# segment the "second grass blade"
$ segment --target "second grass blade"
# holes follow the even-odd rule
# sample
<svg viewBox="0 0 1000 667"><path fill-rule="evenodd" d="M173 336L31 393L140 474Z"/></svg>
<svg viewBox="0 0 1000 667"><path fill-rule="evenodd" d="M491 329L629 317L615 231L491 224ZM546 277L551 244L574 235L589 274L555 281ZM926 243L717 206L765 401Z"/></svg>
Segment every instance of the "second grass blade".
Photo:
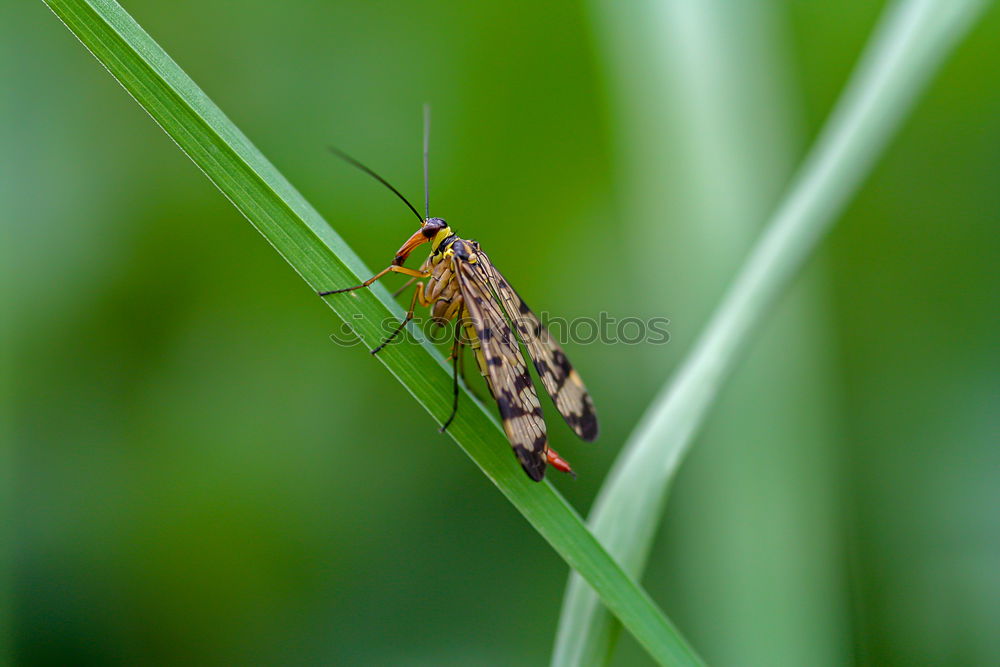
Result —
<svg viewBox="0 0 1000 667"><path fill-rule="evenodd" d="M902 0L889 7L834 112L758 242L697 344L671 383L665 386L626 445L596 501L588 521L593 531L632 575L640 576L664 509L671 481L745 342L778 294L785 289L835 220L944 58L970 27L987 3L982 0L957 0L943 4L934 0ZM582 579L573 574L568 585L553 661L554 665L604 664L614 643L613 621Z"/></svg>

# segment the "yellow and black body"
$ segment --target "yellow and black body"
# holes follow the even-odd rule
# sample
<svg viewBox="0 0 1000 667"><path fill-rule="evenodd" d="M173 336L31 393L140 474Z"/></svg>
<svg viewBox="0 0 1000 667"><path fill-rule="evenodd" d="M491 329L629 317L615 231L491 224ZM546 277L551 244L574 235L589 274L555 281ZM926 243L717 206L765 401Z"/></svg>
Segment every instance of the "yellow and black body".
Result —
<svg viewBox="0 0 1000 667"><path fill-rule="evenodd" d="M376 353L397 336L412 318L416 304L430 308L432 319L440 325L457 320L452 356L454 363L455 400L452 413L441 428L446 429L457 411L459 372L463 347L473 348L477 364L498 407L505 432L523 468L534 481L542 480L547 463L566 472L572 472L569 464L548 445L542 410L519 343L527 348L541 381L568 425L584 440L593 441L599 432L591 398L579 376L541 322L499 272L476 242L459 238L442 218L427 218L397 252L390 266L356 287L319 293L324 296L368 286L389 272L407 274L416 285L407 315L400 325L372 354ZM431 243L431 252L418 271L403 266L412 251L424 243Z"/></svg>
<svg viewBox="0 0 1000 667"><path fill-rule="evenodd" d="M430 308L432 320L442 325L457 320L451 358L453 362L453 404L451 413L440 429L444 431L457 413L459 393L458 379L464 347L472 347L480 370L499 409L503 427L521 465L532 480L541 481L547 464L572 474L571 466L549 446L541 406L520 347L522 342L533 361L540 380L563 418L579 437L590 442L597 437L598 427L592 399L562 350L537 317L504 278L475 241L460 239L443 219L430 216L428 177L429 106L424 109L424 142L425 213L423 217L399 191L371 169L335 148L330 148L338 156L376 179L403 201L420 222L420 227L399 249L390 265L360 285L318 293L323 297L367 287L388 273L400 273L411 277L399 292L417 283L404 321L371 354L377 354L411 322L417 304ZM410 253L427 242L432 250L418 271L404 266Z"/></svg>

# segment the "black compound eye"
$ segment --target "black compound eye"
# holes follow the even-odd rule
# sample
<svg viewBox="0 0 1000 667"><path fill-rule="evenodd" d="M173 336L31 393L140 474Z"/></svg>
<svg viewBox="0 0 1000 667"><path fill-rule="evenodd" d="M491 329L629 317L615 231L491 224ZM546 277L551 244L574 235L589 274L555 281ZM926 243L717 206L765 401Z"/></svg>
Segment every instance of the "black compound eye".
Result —
<svg viewBox="0 0 1000 667"><path fill-rule="evenodd" d="M441 218L430 218L423 223L422 234L428 238L433 238L438 232L447 227L447 223Z"/></svg>

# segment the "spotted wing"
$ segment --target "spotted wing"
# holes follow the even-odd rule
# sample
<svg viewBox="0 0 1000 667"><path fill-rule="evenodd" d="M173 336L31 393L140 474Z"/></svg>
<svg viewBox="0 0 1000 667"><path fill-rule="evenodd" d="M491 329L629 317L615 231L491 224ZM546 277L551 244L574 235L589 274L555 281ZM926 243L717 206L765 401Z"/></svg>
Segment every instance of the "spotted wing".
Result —
<svg viewBox="0 0 1000 667"><path fill-rule="evenodd" d="M491 388L498 406L504 430L523 468L533 480L539 481L543 478L546 465L546 430L539 401L516 337L482 277L473 264L456 257L454 271L460 286L464 302L480 343Z"/></svg>
<svg viewBox="0 0 1000 667"><path fill-rule="evenodd" d="M542 383L566 422L581 439L588 441L594 441L598 434L598 426L593 402L579 375L572 366L562 349L541 322L481 250L477 250L475 267L482 279L486 281L516 327L518 334L528 350Z"/></svg>

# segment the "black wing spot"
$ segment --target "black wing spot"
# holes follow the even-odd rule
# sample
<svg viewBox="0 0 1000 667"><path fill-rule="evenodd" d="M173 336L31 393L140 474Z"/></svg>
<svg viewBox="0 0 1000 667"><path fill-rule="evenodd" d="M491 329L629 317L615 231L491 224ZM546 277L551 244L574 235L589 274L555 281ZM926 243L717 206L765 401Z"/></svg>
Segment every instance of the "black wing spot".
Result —
<svg viewBox="0 0 1000 667"><path fill-rule="evenodd" d="M596 416L592 409L586 411L581 415L577 417L577 431L582 439L589 442L594 441L598 435L598 426Z"/></svg>
<svg viewBox="0 0 1000 667"><path fill-rule="evenodd" d="M512 395L509 390L504 389L496 399L501 417L506 420L522 417L529 414L523 407L515 403Z"/></svg>
<svg viewBox="0 0 1000 667"><path fill-rule="evenodd" d="M534 482L541 481L544 477L546 462L543 456L539 453L529 451L525 448L520 446L515 446L513 449L524 470Z"/></svg>

